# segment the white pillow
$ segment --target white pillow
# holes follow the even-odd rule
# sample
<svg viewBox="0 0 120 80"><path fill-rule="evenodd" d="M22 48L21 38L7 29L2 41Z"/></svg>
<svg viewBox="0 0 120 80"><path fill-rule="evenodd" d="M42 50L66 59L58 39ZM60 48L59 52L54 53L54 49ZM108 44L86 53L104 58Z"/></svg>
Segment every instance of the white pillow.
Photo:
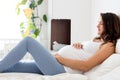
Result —
<svg viewBox="0 0 120 80"><path fill-rule="evenodd" d="M61 48L67 45L68 44L63 44L59 43L56 41L54 41L53 44L53 50L56 51L60 50Z"/></svg>
<svg viewBox="0 0 120 80"><path fill-rule="evenodd" d="M107 74L97 79L98 80L120 80L120 67L118 67L116 68Z"/></svg>
<svg viewBox="0 0 120 80"><path fill-rule="evenodd" d="M116 45L116 53L120 53L120 39L118 39Z"/></svg>
<svg viewBox="0 0 120 80"><path fill-rule="evenodd" d="M114 54L112 55L108 58L102 63L98 66L89 71L85 73L84 74L89 77L87 78L90 78L90 80L95 80L100 77L108 73L119 66L120 66L120 54ZM108 80L108 79L107 78L107 80Z"/></svg>

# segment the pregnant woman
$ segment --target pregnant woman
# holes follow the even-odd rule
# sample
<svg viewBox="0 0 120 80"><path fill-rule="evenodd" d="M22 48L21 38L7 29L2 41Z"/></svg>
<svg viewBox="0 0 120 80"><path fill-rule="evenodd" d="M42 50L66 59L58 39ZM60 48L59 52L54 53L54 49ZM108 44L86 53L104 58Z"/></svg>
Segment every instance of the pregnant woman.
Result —
<svg viewBox="0 0 120 80"><path fill-rule="evenodd" d="M54 75L67 72L74 73L78 73L85 72L93 68L101 63L111 55L115 52L115 48L117 40L118 39L120 38L120 22L119 18L116 14L112 13L108 12L110 13L101 13L100 16L101 17L99 22L97 26L98 30L98 35L100 36L93 39L93 40L81 43L76 43L72 45L64 47L56 54L54 56L49 53L44 47L35 40L33 38L29 37L24 38L21 42L8 53L0 62L0 71L1 73L6 72L23 72L36 73L44 75ZM34 59L34 62L20 62L21 59L25 56L28 51Z"/></svg>

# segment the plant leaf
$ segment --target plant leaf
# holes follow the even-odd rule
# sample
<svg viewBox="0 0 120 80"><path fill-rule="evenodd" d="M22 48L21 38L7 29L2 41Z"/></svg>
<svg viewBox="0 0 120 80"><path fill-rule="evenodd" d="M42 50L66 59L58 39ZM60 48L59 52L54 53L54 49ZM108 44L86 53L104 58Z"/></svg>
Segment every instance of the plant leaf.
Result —
<svg viewBox="0 0 120 80"><path fill-rule="evenodd" d="M38 28L36 28L34 33L37 37L39 35L40 31Z"/></svg>
<svg viewBox="0 0 120 80"><path fill-rule="evenodd" d="M35 27L31 22L30 26L29 24L30 30L34 30L35 28Z"/></svg>
<svg viewBox="0 0 120 80"><path fill-rule="evenodd" d="M37 3L39 5L44 1L42 0L38 0Z"/></svg>
<svg viewBox="0 0 120 80"><path fill-rule="evenodd" d="M43 16L43 19L46 23L47 21L47 17L45 13Z"/></svg>
<svg viewBox="0 0 120 80"><path fill-rule="evenodd" d="M24 26L24 23L22 21L20 24L20 28L22 29L26 28Z"/></svg>
<svg viewBox="0 0 120 80"><path fill-rule="evenodd" d="M34 1L33 0L29 6L31 9L35 9L36 6Z"/></svg>
<svg viewBox="0 0 120 80"><path fill-rule="evenodd" d="M18 8L17 11L17 15L21 14L20 13L20 8Z"/></svg>
<svg viewBox="0 0 120 80"><path fill-rule="evenodd" d="M23 5L25 5L27 2L27 0L22 0L21 3Z"/></svg>

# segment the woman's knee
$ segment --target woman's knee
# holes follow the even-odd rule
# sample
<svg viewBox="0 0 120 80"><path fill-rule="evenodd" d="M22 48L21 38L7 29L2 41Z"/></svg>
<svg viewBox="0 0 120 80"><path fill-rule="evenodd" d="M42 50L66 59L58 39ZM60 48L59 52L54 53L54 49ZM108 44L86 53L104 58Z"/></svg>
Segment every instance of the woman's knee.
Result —
<svg viewBox="0 0 120 80"><path fill-rule="evenodd" d="M33 37L27 36L22 40L29 41L33 40L32 41L35 39L31 38Z"/></svg>
<svg viewBox="0 0 120 80"><path fill-rule="evenodd" d="M28 39L26 40L31 39L33 38L29 36L27 36L23 39Z"/></svg>

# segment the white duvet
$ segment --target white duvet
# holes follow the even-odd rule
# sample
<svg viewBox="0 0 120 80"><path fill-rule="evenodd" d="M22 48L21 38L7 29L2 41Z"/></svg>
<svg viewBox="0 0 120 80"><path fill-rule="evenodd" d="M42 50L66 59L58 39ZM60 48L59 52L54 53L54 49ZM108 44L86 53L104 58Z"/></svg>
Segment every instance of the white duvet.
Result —
<svg viewBox="0 0 120 80"><path fill-rule="evenodd" d="M48 75L43 76L38 74L26 73L0 73L0 80L88 80L86 76L79 74L74 74L64 73L52 76L46 76Z"/></svg>

